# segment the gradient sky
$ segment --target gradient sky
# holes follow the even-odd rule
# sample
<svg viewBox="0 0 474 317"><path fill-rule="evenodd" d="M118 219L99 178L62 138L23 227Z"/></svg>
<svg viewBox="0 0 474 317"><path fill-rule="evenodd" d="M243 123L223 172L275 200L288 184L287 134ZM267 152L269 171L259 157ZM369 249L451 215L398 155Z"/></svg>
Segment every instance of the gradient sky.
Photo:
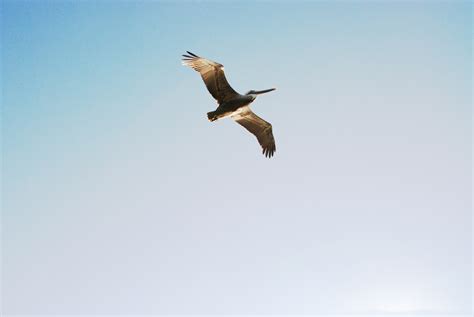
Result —
<svg viewBox="0 0 474 317"><path fill-rule="evenodd" d="M388 312L468 313L472 312L471 126L471 2L229 2L47 2L1 1L3 117L2 297L4 314L73 313L89 314L254 313L347 313ZM180 65L180 56L186 49L224 64L229 82L239 92L277 86L277 91L259 97L251 108L273 125L277 146L276 157L266 160L253 136L228 119L209 124L205 114L216 106L197 73Z"/></svg>

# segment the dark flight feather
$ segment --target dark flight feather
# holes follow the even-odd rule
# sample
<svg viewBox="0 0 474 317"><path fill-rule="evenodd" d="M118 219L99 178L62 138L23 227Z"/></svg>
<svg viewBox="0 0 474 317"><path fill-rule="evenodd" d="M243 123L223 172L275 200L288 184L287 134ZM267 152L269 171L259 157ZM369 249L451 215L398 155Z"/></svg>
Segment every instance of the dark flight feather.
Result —
<svg viewBox="0 0 474 317"><path fill-rule="evenodd" d="M272 131L272 125L268 122L259 117L248 108L247 110L231 117L251 133L255 135L258 141L262 148L262 153L267 157L272 157L276 151L276 147L274 137Z"/></svg>
<svg viewBox="0 0 474 317"><path fill-rule="evenodd" d="M188 51L186 52L190 55L182 55L186 58L181 59L183 64L190 67L199 72L209 92L219 104L221 104L234 98L239 95L229 84L225 76L223 65L207 59L198 56Z"/></svg>

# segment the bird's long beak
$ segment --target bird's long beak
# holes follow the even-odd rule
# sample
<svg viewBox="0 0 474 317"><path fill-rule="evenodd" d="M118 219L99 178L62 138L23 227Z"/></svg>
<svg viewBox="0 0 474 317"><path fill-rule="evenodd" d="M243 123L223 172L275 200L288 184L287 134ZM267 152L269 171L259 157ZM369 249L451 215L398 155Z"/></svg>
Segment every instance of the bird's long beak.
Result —
<svg viewBox="0 0 474 317"><path fill-rule="evenodd" d="M273 91L277 88L270 88L272 89L269 89L258 91L253 92L256 94L261 94L266 93L272 91Z"/></svg>

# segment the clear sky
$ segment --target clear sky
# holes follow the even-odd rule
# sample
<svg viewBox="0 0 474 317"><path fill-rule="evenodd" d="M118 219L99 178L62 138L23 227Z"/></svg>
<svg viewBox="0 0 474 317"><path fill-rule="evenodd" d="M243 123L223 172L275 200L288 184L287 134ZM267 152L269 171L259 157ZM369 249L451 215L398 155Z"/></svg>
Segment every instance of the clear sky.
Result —
<svg viewBox="0 0 474 317"><path fill-rule="evenodd" d="M467 1L339 2L223 2L1 1L3 117L2 299L4 313L158 314L175 313L308 313L426 312L467 314L472 311L471 126L471 3ZM210 123L205 114L216 106L197 73L180 65L180 56L186 49L224 64L229 82L238 92L276 87L276 91L259 97L251 108L273 125L278 151L273 159L265 159L254 137L229 119Z"/></svg>

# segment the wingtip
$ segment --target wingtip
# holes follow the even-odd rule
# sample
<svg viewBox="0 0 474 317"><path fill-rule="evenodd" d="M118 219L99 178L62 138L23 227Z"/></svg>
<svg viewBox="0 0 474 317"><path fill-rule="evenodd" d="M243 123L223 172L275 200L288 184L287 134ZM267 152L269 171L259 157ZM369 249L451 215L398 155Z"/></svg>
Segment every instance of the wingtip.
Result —
<svg viewBox="0 0 474 317"><path fill-rule="evenodd" d="M198 58L196 57L200 57L195 54L189 51L186 51L188 54L192 56Z"/></svg>
<svg viewBox="0 0 474 317"><path fill-rule="evenodd" d="M276 150L275 149L267 148L263 148L262 150L262 154L267 158L271 158L273 157Z"/></svg>

